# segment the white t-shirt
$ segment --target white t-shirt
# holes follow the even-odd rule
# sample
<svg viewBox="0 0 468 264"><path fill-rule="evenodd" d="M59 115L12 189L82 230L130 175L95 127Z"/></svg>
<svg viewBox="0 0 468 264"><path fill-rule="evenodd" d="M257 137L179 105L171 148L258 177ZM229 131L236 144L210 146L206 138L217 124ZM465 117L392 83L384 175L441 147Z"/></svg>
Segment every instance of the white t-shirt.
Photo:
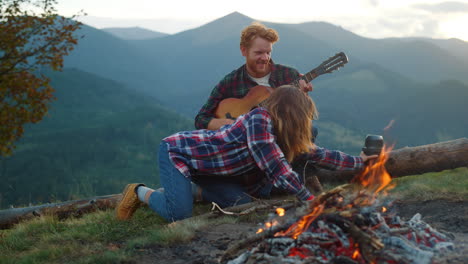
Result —
<svg viewBox="0 0 468 264"><path fill-rule="evenodd" d="M249 76L252 80L256 82L260 85L267 86L267 87L271 87L269 83L269 78L271 74L271 72L269 73L265 76L260 78L258 78L252 77L249 73Z"/></svg>

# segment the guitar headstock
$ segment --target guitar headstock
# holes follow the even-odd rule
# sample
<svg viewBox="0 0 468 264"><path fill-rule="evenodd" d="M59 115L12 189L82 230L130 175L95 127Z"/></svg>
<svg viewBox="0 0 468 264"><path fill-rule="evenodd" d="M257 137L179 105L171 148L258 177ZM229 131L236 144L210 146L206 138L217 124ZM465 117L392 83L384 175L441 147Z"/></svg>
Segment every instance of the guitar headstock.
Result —
<svg viewBox="0 0 468 264"><path fill-rule="evenodd" d="M327 73L330 73L342 67L347 63L348 63L348 57L346 56L344 52L340 52L329 58L320 64L315 70L316 74L319 75Z"/></svg>

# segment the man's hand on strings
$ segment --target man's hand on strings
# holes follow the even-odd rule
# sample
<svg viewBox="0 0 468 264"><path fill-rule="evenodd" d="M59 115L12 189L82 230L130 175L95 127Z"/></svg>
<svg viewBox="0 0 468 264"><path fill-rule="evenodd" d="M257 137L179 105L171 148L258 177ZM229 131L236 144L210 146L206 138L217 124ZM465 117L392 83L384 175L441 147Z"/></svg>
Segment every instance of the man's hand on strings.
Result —
<svg viewBox="0 0 468 264"><path fill-rule="evenodd" d="M307 93L308 92L309 92L313 91L313 87L312 83L306 83L306 81L301 79L300 81L299 79L299 88L303 91Z"/></svg>

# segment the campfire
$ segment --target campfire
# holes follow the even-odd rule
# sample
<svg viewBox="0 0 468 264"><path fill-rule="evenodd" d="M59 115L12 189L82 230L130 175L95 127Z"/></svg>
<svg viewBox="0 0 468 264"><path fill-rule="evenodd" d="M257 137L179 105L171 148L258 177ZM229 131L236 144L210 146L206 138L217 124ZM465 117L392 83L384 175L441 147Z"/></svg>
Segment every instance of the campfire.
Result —
<svg viewBox="0 0 468 264"><path fill-rule="evenodd" d="M228 250L224 257L231 259L228 264L271 263L341 263L345 264L364 263L430 263L437 252L453 249L454 245L450 236L436 230L422 220L418 212L410 219L406 221L400 218L392 207L392 202L385 193L392 188L391 178L384 166L391 148L384 147L378 159L370 162L366 169L354 178L352 183L340 186L319 195L315 199L293 212L287 212L280 208L258 231L257 237L262 239L251 240L248 246L239 255L240 247Z"/></svg>

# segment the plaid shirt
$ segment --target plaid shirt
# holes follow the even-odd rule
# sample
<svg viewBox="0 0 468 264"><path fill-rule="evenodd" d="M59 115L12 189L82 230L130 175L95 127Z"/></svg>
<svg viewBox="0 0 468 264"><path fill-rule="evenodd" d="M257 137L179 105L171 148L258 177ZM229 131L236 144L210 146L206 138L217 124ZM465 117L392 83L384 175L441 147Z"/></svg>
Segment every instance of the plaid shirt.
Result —
<svg viewBox="0 0 468 264"><path fill-rule="evenodd" d="M200 110L198 114L195 118L195 127L198 129L206 129L209 123L215 116L215 110L221 100L228 98L242 98L247 94L250 88L259 85L250 78L247 72L246 66L245 64L227 75L216 85L207 101ZM272 88L291 83L300 76L298 71L292 68L272 62L271 67L271 74L269 79L269 83Z"/></svg>
<svg viewBox="0 0 468 264"><path fill-rule="evenodd" d="M312 195L301 182L297 173L293 171L280 148L275 142L271 118L266 109L259 107L240 117L231 125L226 125L215 131L205 129L192 131L180 132L166 138L162 141L168 144L169 156L175 167L184 175L189 178L198 175L237 176L259 169L264 172L269 181L275 186L296 195L299 200L308 200ZM360 169L363 165L362 159L358 157L353 157L338 151L330 151L323 148L318 147L304 155L314 164L331 169Z"/></svg>

